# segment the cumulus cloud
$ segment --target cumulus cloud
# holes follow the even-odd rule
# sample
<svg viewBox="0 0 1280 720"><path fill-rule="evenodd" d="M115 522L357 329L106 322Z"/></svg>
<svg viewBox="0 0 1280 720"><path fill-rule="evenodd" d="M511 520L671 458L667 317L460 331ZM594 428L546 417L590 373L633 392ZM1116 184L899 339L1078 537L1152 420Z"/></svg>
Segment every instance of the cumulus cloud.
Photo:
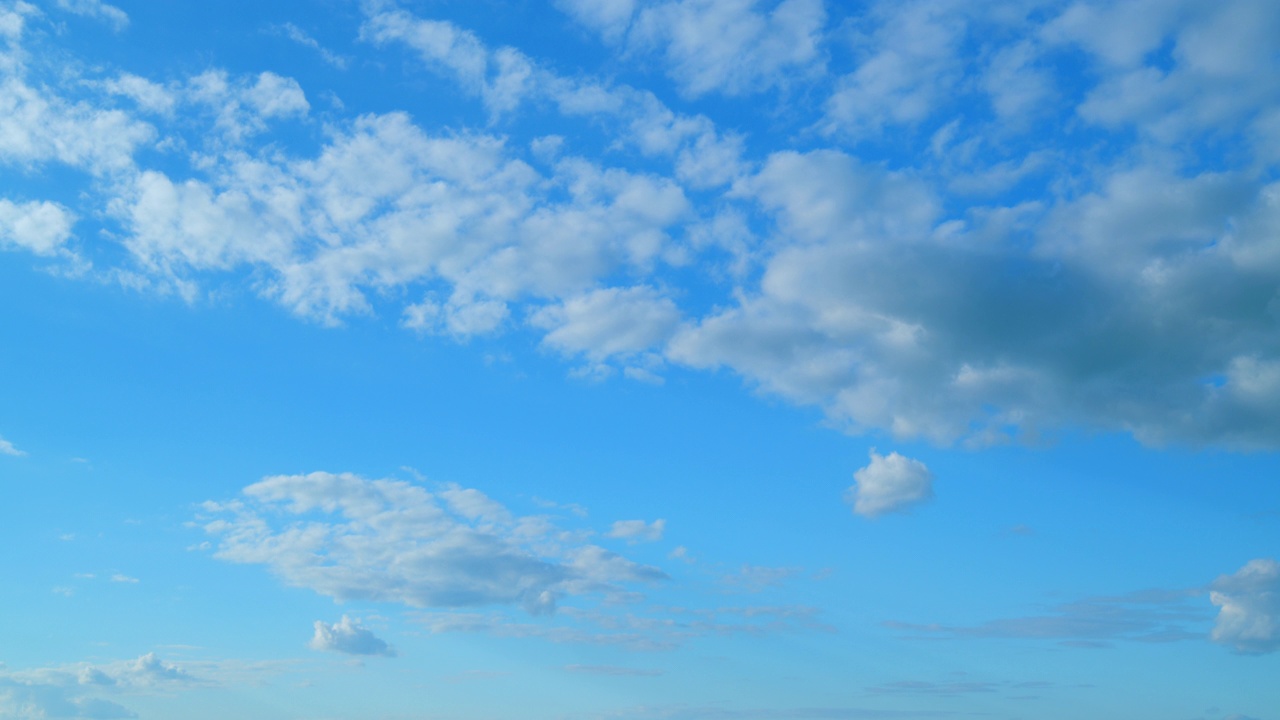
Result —
<svg viewBox="0 0 1280 720"><path fill-rule="evenodd" d="M665 520L659 519L652 522L646 522L642 520L631 520L617 521L613 523L608 533L608 537L623 539L631 543L644 542L654 542L662 539L665 529Z"/></svg>
<svg viewBox="0 0 1280 720"><path fill-rule="evenodd" d="M218 539L214 557L231 562L262 564L290 585L304 587L339 600L368 600L403 603L415 607L457 608L516 604L535 616L554 613L558 597L587 595L624 596L628 586L664 580L667 576L660 569L640 564L582 540L578 535L559 530L547 518L515 516L478 491L448 486L439 494L400 480L369 480L355 475L318 472L304 475L269 477L244 489L243 498L224 503L206 503L205 531Z"/></svg>
<svg viewBox="0 0 1280 720"><path fill-rule="evenodd" d="M318 620L314 624L314 635L309 645L313 649L323 651L331 651L354 655L395 657L397 653L392 647L369 630L361 626L360 622L344 615L338 623L330 624Z"/></svg>
<svg viewBox="0 0 1280 720"><path fill-rule="evenodd" d="M890 512L900 511L910 506L932 498L933 475L922 462L892 452L885 456L872 449L870 453L870 464L854 472L855 484L847 490L846 499L852 506L855 513L868 517L875 517Z"/></svg>
<svg viewBox="0 0 1280 720"><path fill-rule="evenodd" d="M1221 576L1211 587L1210 600L1219 610L1211 636L1213 641L1233 648L1238 652L1248 654L1262 654L1280 650L1280 564L1272 559L1254 559L1234 574Z"/></svg>

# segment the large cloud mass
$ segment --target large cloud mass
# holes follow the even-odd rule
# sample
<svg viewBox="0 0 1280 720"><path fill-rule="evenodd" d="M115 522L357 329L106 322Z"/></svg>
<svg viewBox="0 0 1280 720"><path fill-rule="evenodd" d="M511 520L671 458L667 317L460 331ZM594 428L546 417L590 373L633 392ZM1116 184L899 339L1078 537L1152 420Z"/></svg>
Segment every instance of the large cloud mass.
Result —
<svg viewBox="0 0 1280 720"><path fill-rule="evenodd" d="M409 111L385 108L327 118L313 145L276 142L314 124L312 88L267 70L237 76L215 69L159 82L125 71L52 72L26 45L48 40L29 30L48 20L27 3L0 5L0 165L35 173L62 167L86 179L83 194L32 198L16 189L0 195L0 248L39 255L128 285L200 299L219 278L249 278L253 289L305 318L333 324L391 308L409 329L459 338L525 328L595 378L616 370L654 382L669 368L728 369L762 391L821 408L843 430L979 445L1029 439L1074 426L1131 433L1143 442L1274 449L1280 423L1280 6L1258 0L1124 4L926 0L868 3L836 21L818 1L650 0L600 5L562 0L566 21L589 29L625 58L657 61L655 91L561 70L516 48L493 46L473 31L384 3L367 3L360 38L377 52L407 51L411 66L475 113L474 123L447 130L422 126ZM734 120L681 109L689 98L717 95L775 107L777 127L763 134ZM179 146L190 162L152 162L146 151ZM95 252L89 236L106 238L126 252ZM64 7L101 15L109 5L79 2ZM579 136L545 135L548 121Z"/></svg>

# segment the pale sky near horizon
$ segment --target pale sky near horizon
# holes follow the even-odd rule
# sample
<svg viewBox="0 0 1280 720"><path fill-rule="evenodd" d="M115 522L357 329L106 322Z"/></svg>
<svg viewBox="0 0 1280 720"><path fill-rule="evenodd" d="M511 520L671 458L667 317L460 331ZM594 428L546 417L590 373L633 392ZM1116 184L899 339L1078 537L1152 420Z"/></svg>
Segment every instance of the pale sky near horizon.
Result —
<svg viewBox="0 0 1280 720"><path fill-rule="evenodd" d="M140 718L144 720L903 720L978 716L1000 720L1280 720L1280 5L1272 0L543 0L224 0L218 3L84 0L0 1L0 720Z"/></svg>

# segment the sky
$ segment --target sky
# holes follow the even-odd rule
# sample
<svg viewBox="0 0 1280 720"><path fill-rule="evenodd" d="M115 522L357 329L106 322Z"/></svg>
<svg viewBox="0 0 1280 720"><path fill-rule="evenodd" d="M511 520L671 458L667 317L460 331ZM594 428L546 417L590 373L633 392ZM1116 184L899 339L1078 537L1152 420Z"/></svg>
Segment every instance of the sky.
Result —
<svg viewBox="0 0 1280 720"><path fill-rule="evenodd" d="M1280 720L1280 5L1271 0L291 0L200 2L0 0L0 719L529 720Z"/></svg>

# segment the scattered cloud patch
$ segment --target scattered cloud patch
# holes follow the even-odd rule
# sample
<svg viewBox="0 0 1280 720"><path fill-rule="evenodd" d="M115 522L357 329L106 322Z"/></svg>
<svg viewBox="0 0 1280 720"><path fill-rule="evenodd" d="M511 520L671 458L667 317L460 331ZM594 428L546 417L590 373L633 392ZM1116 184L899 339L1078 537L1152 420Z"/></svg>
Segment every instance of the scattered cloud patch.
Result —
<svg viewBox="0 0 1280 720"><path fill-rule="evenodd" d="M617 521L613 523L608 533L608 537L626 540L632 544L640 542L655 542L662 539L665 529L665 520L659 519L651 522L646 522L642 520L633 520Z"/></svg>
<svg viewBox="0 0 1280 720"><path fill-rule="evenodd" d="M1213 641L1231 647L1238 652L1246 654L1264 654L1280 650L1280 564L1272 559L1254 559L1234 574L1221 576L1211 585L1210 600L1219 610L1211 636Z"/></svg>
<svg viewBox="0 0 1280 720"><path fill-rule="evenodd" d="M355 475L318 472L305 475L269 477L244 489L242 498L224 503L206 502L203 528L218 541L214 556L228 562L262 564L290 585L305 587L338 600L368 600L403 603L415 607L465 608L492 605L519 605L532 615L554 614L560 596L597 595L627 597L628 586L666 580L666 573L582 541L580 534L560 530L545 517L516 516L477 490L448 486L435 494L418 485L396 480L369 480Z"/></svg>
<svg viewBox="0 0 1280 720"><path fill-rule="evenodd" d="M846 499L852 506L854 512L865 517L877 517L886 513L901 511L913 505L926 501L932 497L933 475L922 462L892 452L886 456L880 455L873 448L870 452L870 464L854 473L855 484L846 491Z"/></svg>
<svg viewBox="0 0 1280 720"><path fill-rule="evenodd" d="M111 25L117 31L121 31L128 27L129 21L128 15L121 9L98 0L56 0L56 6L66 12L99 20Z"/></svg>
<svg viewBox="0 0 1280 720"><path fill-rule="evenodd" d="M308 646L315 650L336 652L354 655L395 657L397 653L389 644L361 625L359 621L344 615L339 622L331 624L320 621L314 622L314 635Z"/></svg>
<svg viewBox="0 0 1280 720"><path fill-rule="evenodd" d="M600 34L605 42L622 48L629 55L655 53L662 57L669 76L687 96L696 97L711 93L742 95L786 84L794 78L820 75L824 61L820 50L827 12L821 0L787 0L763 3L757 0L682 0L599 3L588 0L558 0L557 5L580 24Z"/></svg>

